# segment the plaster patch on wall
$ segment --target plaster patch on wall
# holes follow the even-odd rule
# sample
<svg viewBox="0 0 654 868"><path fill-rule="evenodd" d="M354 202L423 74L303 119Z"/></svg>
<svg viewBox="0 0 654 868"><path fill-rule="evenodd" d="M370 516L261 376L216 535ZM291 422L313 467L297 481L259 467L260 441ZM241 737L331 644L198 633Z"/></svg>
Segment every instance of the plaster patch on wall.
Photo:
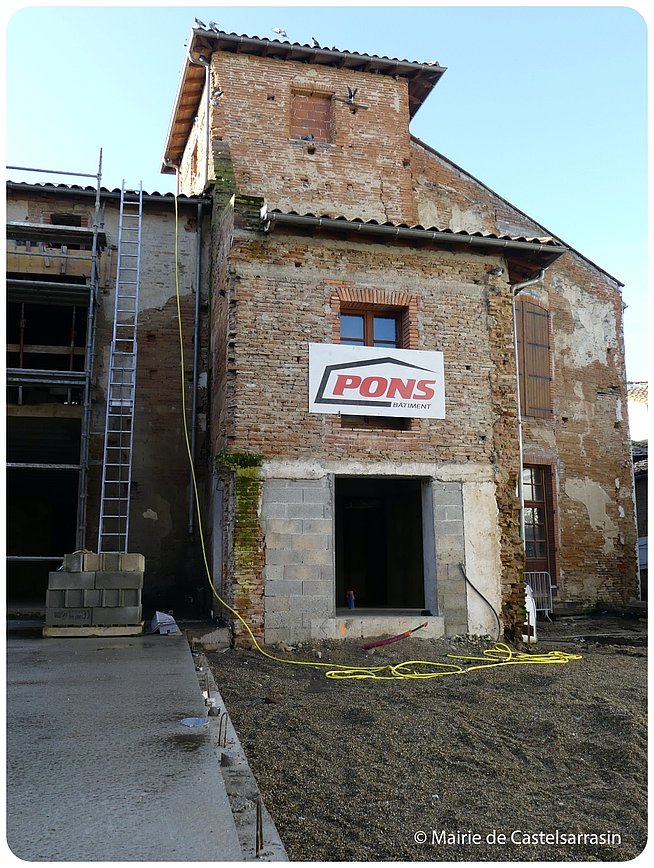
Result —
<svg viewBox="0 0 654 868"><path fill-rule="evenodd" d="M568 332L559 328L555 333L557 352L569 358L569 363L576 367L583 368L595 362L608 365L608 350L617 348L618 344L614 311L612 305L595 297L575 286L560 281L559 286L562 296L569 303L570 315L574 323L574 328Z"/></svg>
<svg viewBox="0 0 654 868"><path fill-rule="evenodd" d="M603 552L608 555L613 548L614 542L619 536L619 529L608 514L607 507L611 499L598 482L589 478L572 478L565 481L565 494L571 499L580 503L586 508L591 526L595 529L601 531L605 538Z"/></svg>
<svg viewBox="0 0 654 868"><path fill-rule="evenodd" d="M463 499L465 562L466 575L475 588L485 597L498 615L501 610L501 556L494 482L468 483L463 485ZM468 626L470 634L485 635L496 637L498 628L496 619L488 605L473 588L467 586Z"/></svg>
<svg viewBox="0 0 654 868"><path fill-rule="evenodd" d="M146 509L142 514L143 518L156 521L158 520L158 516L157 512L151 509Z"/></svg>
<svg viewBox="0 0 654 868"><path fill-rule="evenodd" d="M470 234L477 232L483 232L484 228L484 222L483 217L478 207L462 209L455 205L453 205L449 228L454 232L464 231Z"/></svg>

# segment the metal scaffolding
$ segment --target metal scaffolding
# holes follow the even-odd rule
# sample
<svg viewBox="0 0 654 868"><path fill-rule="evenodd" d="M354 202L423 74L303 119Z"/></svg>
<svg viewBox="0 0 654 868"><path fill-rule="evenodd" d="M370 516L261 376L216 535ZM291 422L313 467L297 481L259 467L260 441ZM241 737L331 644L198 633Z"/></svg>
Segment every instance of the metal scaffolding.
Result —
<svg viewBox="0 0 654 868"><path fill-rule="evenodd" d="M78 473L78 501L75 529L76 548L84 548L86 535L91 391L99 278L98 258L106 245L101 208L102 151L100 153L97 173L92 174L7 165L7 170L12 170L95 179L95 207L91 227L42 222L7 221L7 301L20 305L18 343L7 345L7 351L13 363L6 368L7 387L12 390L13 403L23 405L25 391L37 388L50 392L64 390L67 404L81 403L79 455L75 462L10 461L6 467L11 470L62 471ZM71 307L70 346L32 345L24 340L25 307L32 304ZM63 552L40 554L22 552L7 556L8 561L35 562L61 562ZM84 347L77 346L75 340L78 318L86 317ZM58 272L56 281L41 278L45 264ZM84 263L88 264L88 275L67 280L68 270L76 272L73 263L77 263L77 272L84 272ZM51 368L35 366L34 360L45 361L49 356ZM83 357L83 370L77 370L76 358ZM15 267L18 261L24 264L22 268Z"/></svg>

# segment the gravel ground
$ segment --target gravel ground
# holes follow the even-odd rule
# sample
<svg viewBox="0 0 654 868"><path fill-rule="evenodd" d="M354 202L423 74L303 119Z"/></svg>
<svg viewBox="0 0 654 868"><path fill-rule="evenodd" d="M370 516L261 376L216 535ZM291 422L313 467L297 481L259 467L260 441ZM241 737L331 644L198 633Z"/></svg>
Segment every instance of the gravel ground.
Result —
<svg viewBox="0 0 654 868"><path fill-rule="evenodd" d="M558 650L583 656L564 665L527 665L505 666L428 680L329 680L324 669L275 663L253 650L238 649L208 655L210 667L291 861L620 861L635 858L645 847L647 830L646 625L638 620L580 618L539 625L538 652ZM395 664L407 660L448 661L447 654L478 654L493 644L463 637L448 641L408 639L366 653L355 641L306 643L293 649L265 649L287 659L367 665Z"/></svg>

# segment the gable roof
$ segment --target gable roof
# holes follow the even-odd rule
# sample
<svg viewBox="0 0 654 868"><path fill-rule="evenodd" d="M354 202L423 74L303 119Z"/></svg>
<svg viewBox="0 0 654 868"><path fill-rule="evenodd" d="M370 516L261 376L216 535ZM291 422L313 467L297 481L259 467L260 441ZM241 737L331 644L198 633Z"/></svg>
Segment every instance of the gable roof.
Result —
<svg viewBox="0 0 654 868"><path fill-rule="evenodd" d="M205 67L196 61L201 57L208 58L216 51L238 54L246 54L283 60L408 78L410 118L413 117L446 70L436 62L426 63L339 50L335 47L312 46L273 39L273 40L199 28L194 28L189 36L187 55L181 75L162 160L162 173L174 173L173 164L177 164L181 158L201 100L205 82Z"/></svg>
<svg viewBox="0 0 654 868"><path fill-rule="evenodd" d="M412 144L444 162L482 188L507 206L517 214L522 215L531 223L539 227L553 242L561 245L587 263L614 282L619 290L624 287L624 283L570 245L520 209L476 177L434 148L415 136L411 135Z"/></svg>

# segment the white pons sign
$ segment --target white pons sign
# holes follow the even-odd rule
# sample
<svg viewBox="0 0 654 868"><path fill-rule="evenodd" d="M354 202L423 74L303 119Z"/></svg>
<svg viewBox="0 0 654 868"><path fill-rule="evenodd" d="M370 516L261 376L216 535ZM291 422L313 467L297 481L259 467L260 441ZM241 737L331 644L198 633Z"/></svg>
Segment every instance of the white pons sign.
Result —
<svg viewBox="0 0 654 868"><path fill-rule="evenodd" d="M309 344L309 411L314 413L401 417L445 418L443 353L438 351L420 351L354 346L338 344Z"/></svg>

